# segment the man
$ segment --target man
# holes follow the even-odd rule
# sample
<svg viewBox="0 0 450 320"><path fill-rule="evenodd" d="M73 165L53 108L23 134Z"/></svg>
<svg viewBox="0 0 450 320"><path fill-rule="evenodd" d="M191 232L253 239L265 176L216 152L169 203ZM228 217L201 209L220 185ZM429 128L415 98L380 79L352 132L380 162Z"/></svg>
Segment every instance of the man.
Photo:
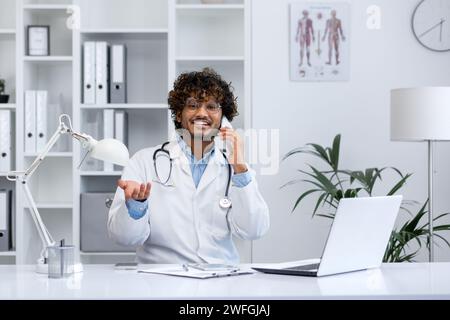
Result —
<svg viewBox="0 0 450 320"><path fill-rule="evenodd" d="M328 56L329 58L326 64L331 65L332 55L333 48L335 52L336 65L339 65L340 61L339 60L339 53L340 35L342 39L345 42L345 37L343 33L341 20L336 18L336 10L331 10L331 18L327 20L325 32L322 41L325 41L328 32L328 40L329 52Z"/></svg>
<svg viewBox="0 0 450 320"><path fill-rule="evenodd" d="M265 234L269 227L269 217L268 208L258 189L254 173L244 161L244 142L233 129L220 127L224 117L231 121L237 114L237 107L234 96L228 84L216 73L210 69L205 69L200 72L183 73L174 83L174 89L170 92L168 101L177 133L176 138L165 145L141 150L133 156L119 181L114 200L109 213L108 228L110 236L122 245L137 246L137 258L139 263L227 263L235 264L239 262L239 256L232 239L232 235L247 240L254 240ZM226 160L215 141L218 137L229 142L231 147ZM229 208L221 206L220 201L224 198L229 180L229 173L231 177L228 197L232 204ZM159 155L167 160L158 163L155 170L154 157L159 161ZM165 155L170 155L171 161Z"/></svg>
<svg viewBox="0 0 450 320"><path fill-rule="evenodd" d="M300 48L300 61L299 66L302 66L305 50L306 47L307 65L311 67L310 60L310 53L311 37L314 42L315 40L313 26L313 21L308 17L310 13L306 10L302 11L303 17L298 21L298 25L297 30L295 41L299 42Z"/></svg>

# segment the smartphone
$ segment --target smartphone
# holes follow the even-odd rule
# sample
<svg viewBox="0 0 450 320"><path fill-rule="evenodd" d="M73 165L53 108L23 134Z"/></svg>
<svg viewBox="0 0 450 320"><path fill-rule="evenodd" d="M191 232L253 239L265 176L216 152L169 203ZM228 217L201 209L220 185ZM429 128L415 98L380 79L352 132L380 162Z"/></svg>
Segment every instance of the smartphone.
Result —
<svg viewBox="0 0 450 320"><path fill-rule="evenodd" d="M229 120L224 116L223 116L221 120L221 127L230 128L232 128L232 126Z"/></svg>
<svg viewBox="0 0 450 320"><path fill-rule="evenodd" d="M227 156L230 149L230 145L221 138L219 137L217 140L217 146L220 148L218 149L222 150ZM232 126L228 119L224 116L223 115L221 122L221 128L232 128Z"/></svg>
<svg viewBox="0 0 450 320"><path fill-rule="evenodd" d="M138 263L132 262L128 262L130 263L116 263L114 267L115 267L116 270L136 270L138 266Z"/></svg>

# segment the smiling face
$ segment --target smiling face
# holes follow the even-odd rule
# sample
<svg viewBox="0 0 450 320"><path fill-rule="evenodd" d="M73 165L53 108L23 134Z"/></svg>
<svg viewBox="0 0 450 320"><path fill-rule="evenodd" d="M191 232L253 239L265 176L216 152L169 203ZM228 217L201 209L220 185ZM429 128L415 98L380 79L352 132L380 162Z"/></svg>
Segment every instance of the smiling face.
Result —
<svg viewBox="0 0 450 320"><path fill-rule="evenodd" d="M184 107L181 112L177 115L176 119L180 123L182 128L188 131L192 139L200 139L204 141L211 141L212 136L216 135L221 123L222 113L220 106L214 97L208 96L203 99L199 100L192 96L187 99Z"/></svg>
<svg viewBox="0 0 450 320"><path fill-rule="evenodd" d="M174 88L169 92L168 101L169 107L174 124L176 130L181 130L184 132L177 132L185 138L192 140L194 136L200 136L205 141L212 138L214 134L220 127L222 117L226 117L230 122L238 115L236 98L233 93L233 87L211 68L205 68L200 71L193 71L180 74L174 83Z"/></svg>

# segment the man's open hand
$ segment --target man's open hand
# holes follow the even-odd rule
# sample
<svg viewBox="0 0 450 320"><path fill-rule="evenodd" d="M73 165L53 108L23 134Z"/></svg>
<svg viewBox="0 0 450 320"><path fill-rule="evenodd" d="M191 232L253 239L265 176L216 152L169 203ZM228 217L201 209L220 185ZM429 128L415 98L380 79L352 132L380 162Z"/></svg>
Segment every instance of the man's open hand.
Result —
<svg viewBox="0 0 450 320"><path fill-rule="evenodd" d="M126 200L133 199L139 201L144 201L150 196L151 185L149 181L147 184L141 183L143 184L130 180L125 180L119 179L117 183L118 187L119 187L124 190Z"/></svg>

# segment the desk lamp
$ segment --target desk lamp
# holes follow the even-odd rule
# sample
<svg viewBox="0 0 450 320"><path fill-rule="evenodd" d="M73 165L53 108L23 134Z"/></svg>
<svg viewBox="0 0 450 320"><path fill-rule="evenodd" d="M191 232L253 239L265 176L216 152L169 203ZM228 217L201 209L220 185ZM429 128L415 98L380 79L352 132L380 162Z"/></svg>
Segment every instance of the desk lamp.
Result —
<svg viewBox="0 0 450 320"><path fill-rule="evenodd" d="M63 134L69 134L75 139L80 141L83 148L88 149L87 156L100 160L111 162L118 165L124 166L128 163L129 157L129 153L127 147L121 142L115 139L105 139L98 141L86 134L75 132L72 128L71 120L68 114L64 114L59 117L59 126L42 151L32 163L26 171L12 171L8 173L7 179L11 181L17 181L21 182L23 189L31 210L31 215L36 226L42 242L43 248L37 261L37 265L36 272L41 273L48 273L47 255L47 247L52 246L56 243L45 226L40 215L27 183L28 181L47 155L54 145ZM82 267L81 263L76 263L73 271L78 272L82 271Z"/></svg>

